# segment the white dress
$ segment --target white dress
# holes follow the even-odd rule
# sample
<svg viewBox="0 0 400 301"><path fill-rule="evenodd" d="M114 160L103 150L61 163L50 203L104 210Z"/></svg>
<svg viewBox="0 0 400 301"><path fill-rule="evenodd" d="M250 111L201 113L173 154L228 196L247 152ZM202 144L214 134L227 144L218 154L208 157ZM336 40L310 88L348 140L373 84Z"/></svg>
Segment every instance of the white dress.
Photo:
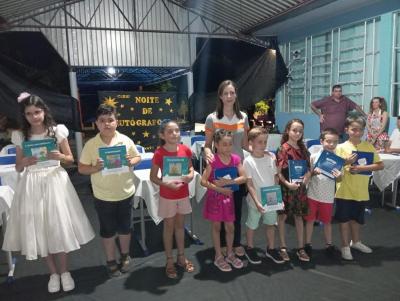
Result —
<svg viewBox="0 0 400 301"><path fill-rule="evenodd" d="M73 186L65 169L60 166L42 167L35 165L27 167L18 182L11 209L7 228L4 239L3 250L10 251L21 251L21 254L26 256L26 260L35 260L38 256L45 257L52 254L77 250L82 245L94 238L94 232ZM54 129L58 144L68 136L68 129L63 125L57 125ZM16 145L21 147L23 137L21 132L15 131L12 135L12 142ZM48 138L43 135L32 135L31 140Z"/></svg>

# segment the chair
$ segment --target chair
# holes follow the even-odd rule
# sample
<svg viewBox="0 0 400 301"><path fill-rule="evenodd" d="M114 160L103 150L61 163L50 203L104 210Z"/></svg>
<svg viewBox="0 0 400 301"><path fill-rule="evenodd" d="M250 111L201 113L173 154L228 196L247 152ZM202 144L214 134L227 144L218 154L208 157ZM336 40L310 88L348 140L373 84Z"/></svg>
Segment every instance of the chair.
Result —
<svg viewBox="0 0 400 301"><path fill-rule="evenodd" d="M314 139L306 141L306 147L309 148L314 145L319 145L321 144L319 139Z"/></svg>
<svg viewBox="0 0 400 301"><path fill-rule="evenodd" d="M15 164L16 162L16 156L15 154L12 154L8 155L4 155L0 156L0 165Z"/></svg>
<svg viewBox="0 0 400 301"><path fill-rule="evenodd" d="M191 139L191 144L192 146L195 142L200 141L205 141L205 136L201 135L194 135L196 136L192 136Z"/></svg>
<svg viewBox="0 0 400 301"><path fill-rule="evenodd" d="M152 159L148 158L149 159L143 159L139 164L134 167L135 170L146 169L150 169L152 165Z"/></svg>
<svg viewBox="0 0 400 301"><path fill-rule="evenodd" d="M145 151L144 147L140 145L136 145L137 151L140 153L145 153Z"/></svg>

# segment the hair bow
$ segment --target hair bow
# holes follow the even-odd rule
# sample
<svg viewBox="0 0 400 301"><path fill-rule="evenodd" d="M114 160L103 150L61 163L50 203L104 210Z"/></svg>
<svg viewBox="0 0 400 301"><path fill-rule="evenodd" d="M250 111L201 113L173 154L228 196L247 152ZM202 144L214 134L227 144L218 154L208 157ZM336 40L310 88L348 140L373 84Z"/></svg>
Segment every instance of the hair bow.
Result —
<svg viewBox="0 0 400 301"><path fill-rule="evenodd" d="M31 94L27 92L23 92L18 96L17 101L19 103L23 101L23 100L31 96Z"/></svg>

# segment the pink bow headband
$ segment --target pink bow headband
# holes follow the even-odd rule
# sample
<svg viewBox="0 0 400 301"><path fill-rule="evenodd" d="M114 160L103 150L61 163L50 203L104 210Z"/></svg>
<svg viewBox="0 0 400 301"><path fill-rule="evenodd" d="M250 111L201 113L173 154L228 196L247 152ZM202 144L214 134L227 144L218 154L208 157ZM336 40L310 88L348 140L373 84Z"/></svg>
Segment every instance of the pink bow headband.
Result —
<svg viewBox="0 0 400 301"><path fill-rule="evenodd" d="M23 92L18 96L17 101L19 103L20 103L25 99L31 96L31 94L27 92Z"/></svg>

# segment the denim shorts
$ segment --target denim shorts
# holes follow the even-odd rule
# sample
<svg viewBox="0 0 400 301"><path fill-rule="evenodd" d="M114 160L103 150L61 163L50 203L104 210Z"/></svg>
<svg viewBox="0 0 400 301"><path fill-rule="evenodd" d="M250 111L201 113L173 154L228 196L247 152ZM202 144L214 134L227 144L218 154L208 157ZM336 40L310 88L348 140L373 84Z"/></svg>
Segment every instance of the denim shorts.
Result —
<svg viewBox="0 0 400 301"><path fill-rule="evenodd" d="M124 235L130 234L131 230L131 218L132 214L131 209L131 203L132 197L119 201L105 201L95 198L95 208L97 212L100 224L100 236L103 238L111 238L117 234Z"/></svg>

